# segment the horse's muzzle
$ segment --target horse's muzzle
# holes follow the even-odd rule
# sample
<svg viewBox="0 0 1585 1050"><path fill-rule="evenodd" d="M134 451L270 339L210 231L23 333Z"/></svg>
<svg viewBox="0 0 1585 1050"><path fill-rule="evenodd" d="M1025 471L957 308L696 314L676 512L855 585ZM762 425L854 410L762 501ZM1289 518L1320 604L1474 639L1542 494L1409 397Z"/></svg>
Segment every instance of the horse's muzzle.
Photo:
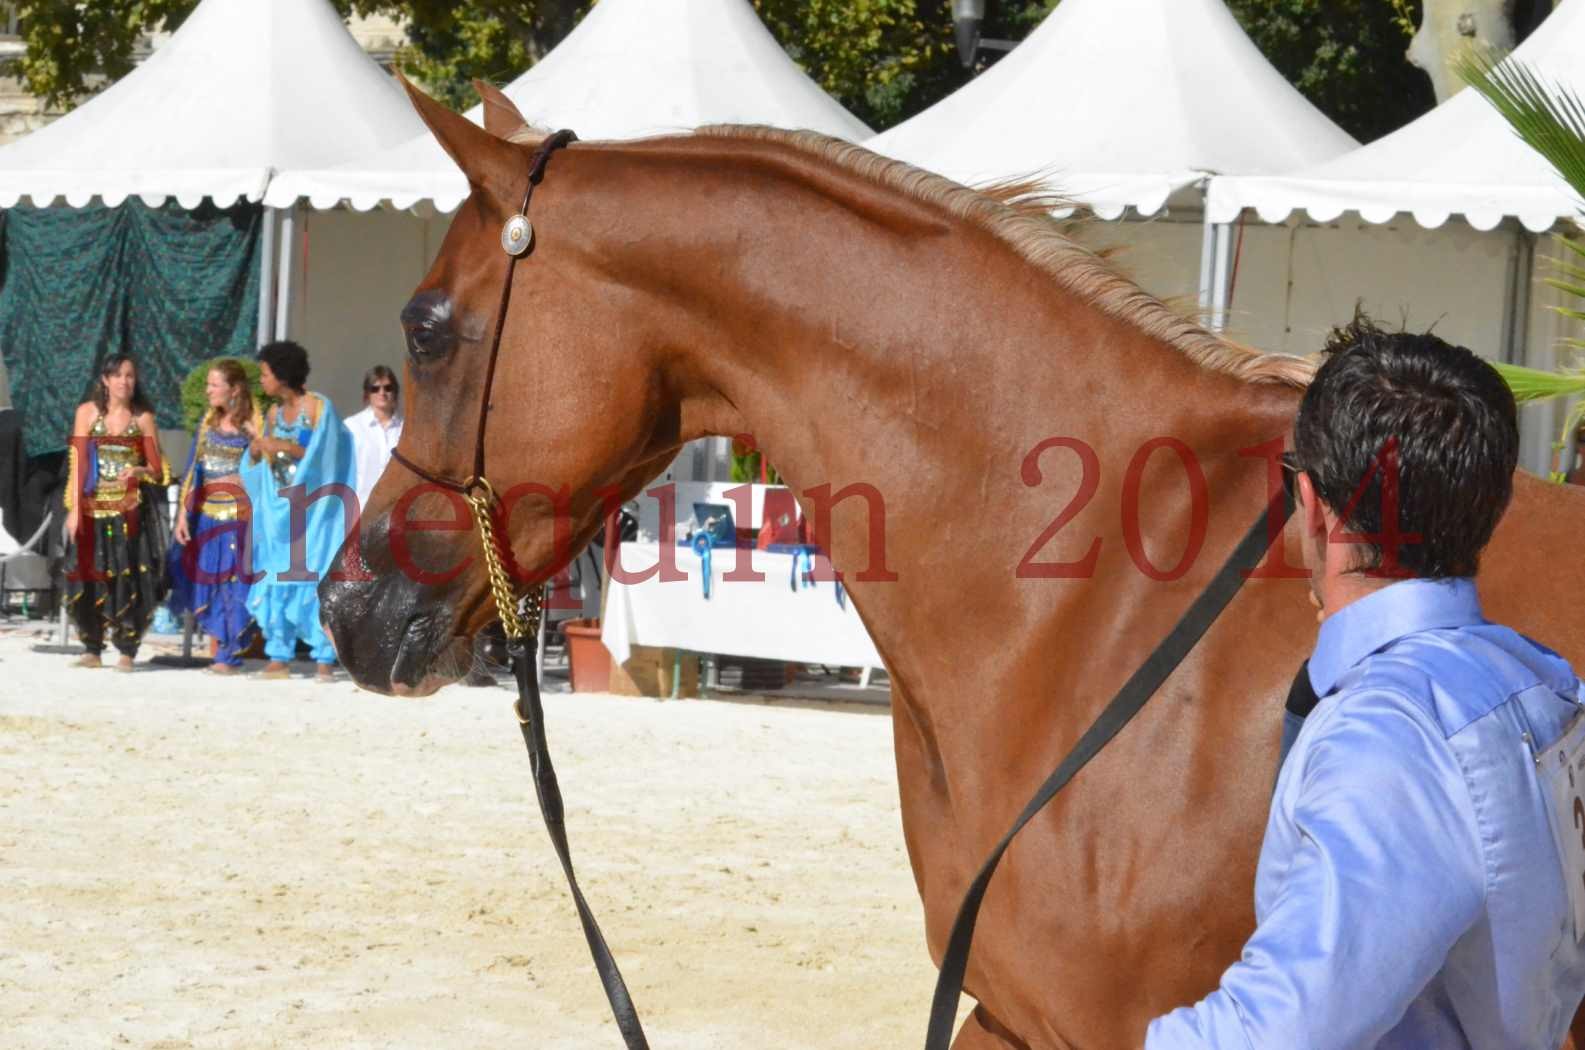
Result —
<svg viewBox="0 0 1585 1050"><path fill-rule="evenodd" d="M365 566L357 572L344 571L343 561L348 553L345 547L319 588L321 622L333 640L339 660L361 687L386 694L427 695L466 669L468 645L453 633L455 617L449 605L400 572L371 574Z"/></svg>

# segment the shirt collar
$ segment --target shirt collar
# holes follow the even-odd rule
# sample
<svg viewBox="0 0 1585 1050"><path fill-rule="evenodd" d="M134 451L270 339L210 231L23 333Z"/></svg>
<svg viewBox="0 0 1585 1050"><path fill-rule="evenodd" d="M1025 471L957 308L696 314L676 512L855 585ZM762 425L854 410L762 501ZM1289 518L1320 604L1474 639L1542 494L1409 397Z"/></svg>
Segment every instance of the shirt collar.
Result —
<svg viewBox="0 0 1585 1050"><path fill-rule="evenodd" d="M358 414L364 417L365 425L374 428L381 428L382 426L377 415L372 408L367 406ZM402 414L399 410L393 413L391 421L386 428L400 426L404 420Z"/></svg>
<svg viewBox="0 0 1585 1050"><path fill-rule="evenodd" d="M1414 579L1397 582L1355 601L1323 621L1316 646L1308 665L1311 684L1318 696L1326 696L1348 670L1370 655L1408 635L1427 630L1468 626L1485 622L1473 578Z"/></svg>

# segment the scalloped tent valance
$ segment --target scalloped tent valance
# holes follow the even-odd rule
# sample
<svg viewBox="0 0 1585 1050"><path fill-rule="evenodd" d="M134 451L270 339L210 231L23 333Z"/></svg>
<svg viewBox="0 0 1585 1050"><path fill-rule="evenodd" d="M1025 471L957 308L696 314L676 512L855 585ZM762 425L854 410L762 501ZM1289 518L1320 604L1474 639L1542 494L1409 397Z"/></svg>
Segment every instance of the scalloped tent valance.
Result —
<svg viewBox="0 0 1585 1050"><path fill-rule="evenodd" d="M1580 212L1582 204L1542 158L1515 136L1501 116L1475 91L1464 91L1396 132L1334 160L1276 175L1233 175L1212 178L1208 194L1209 219L1219 224L1234 221L1242 209L1252 209L1267 223L1280 223L1297 210L1324 224L1351 210L1370 223L1386 223L1399 214L1410 214L1421 227L1437 228L1456 215L1483 232L1513 217L1533 232L1542 232ZM1580 92L1585 86L1579 70L1585 67L1585 0L1566 0L1513 55L1547 79Z"/></svg>

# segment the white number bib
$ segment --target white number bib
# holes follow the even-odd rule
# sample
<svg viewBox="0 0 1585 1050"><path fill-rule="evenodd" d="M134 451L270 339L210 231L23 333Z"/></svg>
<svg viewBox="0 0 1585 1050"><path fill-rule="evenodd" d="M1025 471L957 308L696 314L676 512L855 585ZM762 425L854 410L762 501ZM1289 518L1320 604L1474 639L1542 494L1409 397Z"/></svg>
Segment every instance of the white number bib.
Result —
<svg viewBox="0 0 1585 1050"><path fill-rule="evenodd" d="M1543 783L1550 797L1552 828L1562 864L1563 873L1572 909L1576 942L1585 938L1585 714L1576 715L1559 740L1536 757Z"/></svg>

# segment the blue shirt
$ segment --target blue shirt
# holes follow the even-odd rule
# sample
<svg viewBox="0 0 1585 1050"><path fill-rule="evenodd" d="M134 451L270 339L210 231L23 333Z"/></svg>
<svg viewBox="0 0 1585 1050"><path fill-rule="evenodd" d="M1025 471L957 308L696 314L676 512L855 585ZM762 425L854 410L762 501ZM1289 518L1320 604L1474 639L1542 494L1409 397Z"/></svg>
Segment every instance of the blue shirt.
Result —
<svg viewBox="0 0 1585 1050"><path fill-rule="evenodd" d="M1320 702L1307 720L1280 774L1256 875L1256 931L1215 992L1199 1003L1157 1019L1148 1030L1146 1050L1557 1050L1585 990L1585 954L1577 940L1535 754L1557 741L1580 709L1581 684L1563 659L1514 632L1484 620L1472 580L1397 582L1343 608L1324 622L1308 671Z"/></svg>

